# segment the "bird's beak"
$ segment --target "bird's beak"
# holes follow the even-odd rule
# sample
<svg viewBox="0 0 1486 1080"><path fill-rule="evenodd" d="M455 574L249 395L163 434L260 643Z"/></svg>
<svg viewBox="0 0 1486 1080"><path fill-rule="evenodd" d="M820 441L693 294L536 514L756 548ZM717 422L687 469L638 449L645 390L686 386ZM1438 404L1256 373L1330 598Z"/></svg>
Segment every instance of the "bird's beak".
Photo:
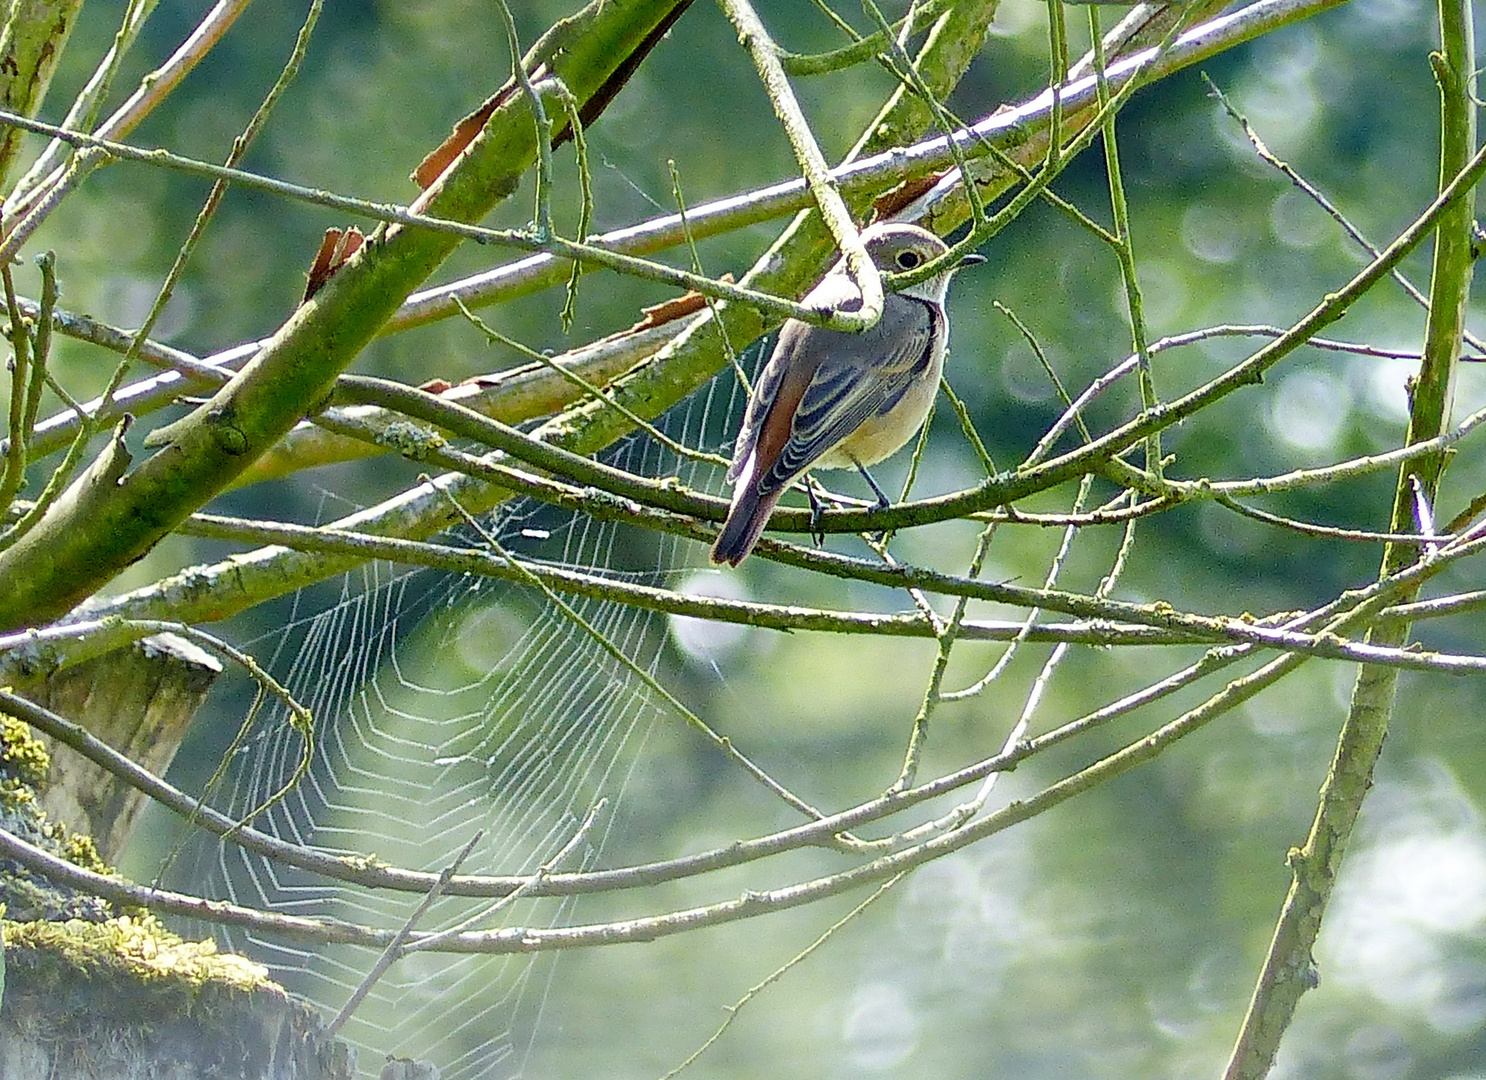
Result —
<svg viewBox="0 0 1486 1080"><path fill-rule="evenodd" d="M981 254L975 253L971 253L964 256L957 265L961 268L986 262L987 258Z"/></svg>

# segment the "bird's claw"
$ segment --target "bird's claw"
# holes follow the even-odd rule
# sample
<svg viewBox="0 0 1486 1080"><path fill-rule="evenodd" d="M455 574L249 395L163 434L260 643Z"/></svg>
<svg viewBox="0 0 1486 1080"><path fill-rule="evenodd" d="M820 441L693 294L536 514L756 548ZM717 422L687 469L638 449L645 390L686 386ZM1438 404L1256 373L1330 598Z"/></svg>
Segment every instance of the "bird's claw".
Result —
<svg viewBox="0 0 1486 1080"><path fill-rule="evenodd" d="M810 535L816 547L820 548L824 546L825 538L821 520L825 508L813 488L807 486L807 495L811 511L810 524Z"/></svg>

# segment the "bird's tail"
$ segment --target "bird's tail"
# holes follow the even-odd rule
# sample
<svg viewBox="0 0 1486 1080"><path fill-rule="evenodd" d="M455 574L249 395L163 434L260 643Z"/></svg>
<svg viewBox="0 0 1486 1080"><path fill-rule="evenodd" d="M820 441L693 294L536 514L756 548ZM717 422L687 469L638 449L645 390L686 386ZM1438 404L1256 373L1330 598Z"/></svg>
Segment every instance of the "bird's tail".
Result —
<svg viewBox="0 0 1486 1080"><path fill-rule="evenodd" d="M752 551L783 492L776 490L760 497L754 484L744 481L738 489L721 532L711 550L711 560L715 563L736 566Z"/></svg>

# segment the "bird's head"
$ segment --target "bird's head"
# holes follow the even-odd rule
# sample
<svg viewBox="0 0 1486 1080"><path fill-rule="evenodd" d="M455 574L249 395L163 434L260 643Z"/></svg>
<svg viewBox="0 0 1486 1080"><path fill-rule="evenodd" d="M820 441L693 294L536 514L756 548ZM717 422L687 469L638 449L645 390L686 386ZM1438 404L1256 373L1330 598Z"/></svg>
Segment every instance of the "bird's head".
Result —
<svg viewBox="0 0 1486 1080"><path fill-rule="evenodd" d="M918 226L905 223L886 222L872 225L862 232L861 237L865 247L879 271L885 274L910 273L950 251L948 245L936 235ZM964 266L986 261L981 255L971 254L956 263L948 265L939 273L894 291L935 303L943 304L951 276Z"/></svg>

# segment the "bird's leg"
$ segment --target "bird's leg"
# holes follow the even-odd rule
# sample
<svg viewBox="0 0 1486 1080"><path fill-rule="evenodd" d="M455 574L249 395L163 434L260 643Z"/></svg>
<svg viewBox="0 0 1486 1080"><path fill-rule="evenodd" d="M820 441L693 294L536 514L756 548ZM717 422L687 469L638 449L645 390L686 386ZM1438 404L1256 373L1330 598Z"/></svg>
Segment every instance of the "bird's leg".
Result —
<svg viewBox="0 0 1486 1080"><path fill-rule="evenodd" d="M853 462L862 476L876 496L877 504L873 509L882 510L890 507L891 501L868 470L865 465L853 458Z"/></svg>
<svg viewBox="0 0 1486 1080"><path fill-rule="evenodd" d="M824 547L825 536L821 524L821 518L825 508L816 492L814 484L807 479L805 488L811 510L810 527L810 534L817 548Z"/></svg>
<svg viewBox="0 0 1486 1080"><path fill-rule="evenodd" d="M885 509L890 505L891 501L872 476L866 467L859 462L854 462L862 476L877 497L877 510Z"/></svg>
<svg viewBox="0 0 1486 1080"><path fill-rule="evenodd" d="M881 510L890 507L891 501L873 477L865 465L853 458L853 462L862 476L877 497L877 505L872 509ZM886 536L886 531L880 531L874 534L878 538L883 540Z"/></svg>

